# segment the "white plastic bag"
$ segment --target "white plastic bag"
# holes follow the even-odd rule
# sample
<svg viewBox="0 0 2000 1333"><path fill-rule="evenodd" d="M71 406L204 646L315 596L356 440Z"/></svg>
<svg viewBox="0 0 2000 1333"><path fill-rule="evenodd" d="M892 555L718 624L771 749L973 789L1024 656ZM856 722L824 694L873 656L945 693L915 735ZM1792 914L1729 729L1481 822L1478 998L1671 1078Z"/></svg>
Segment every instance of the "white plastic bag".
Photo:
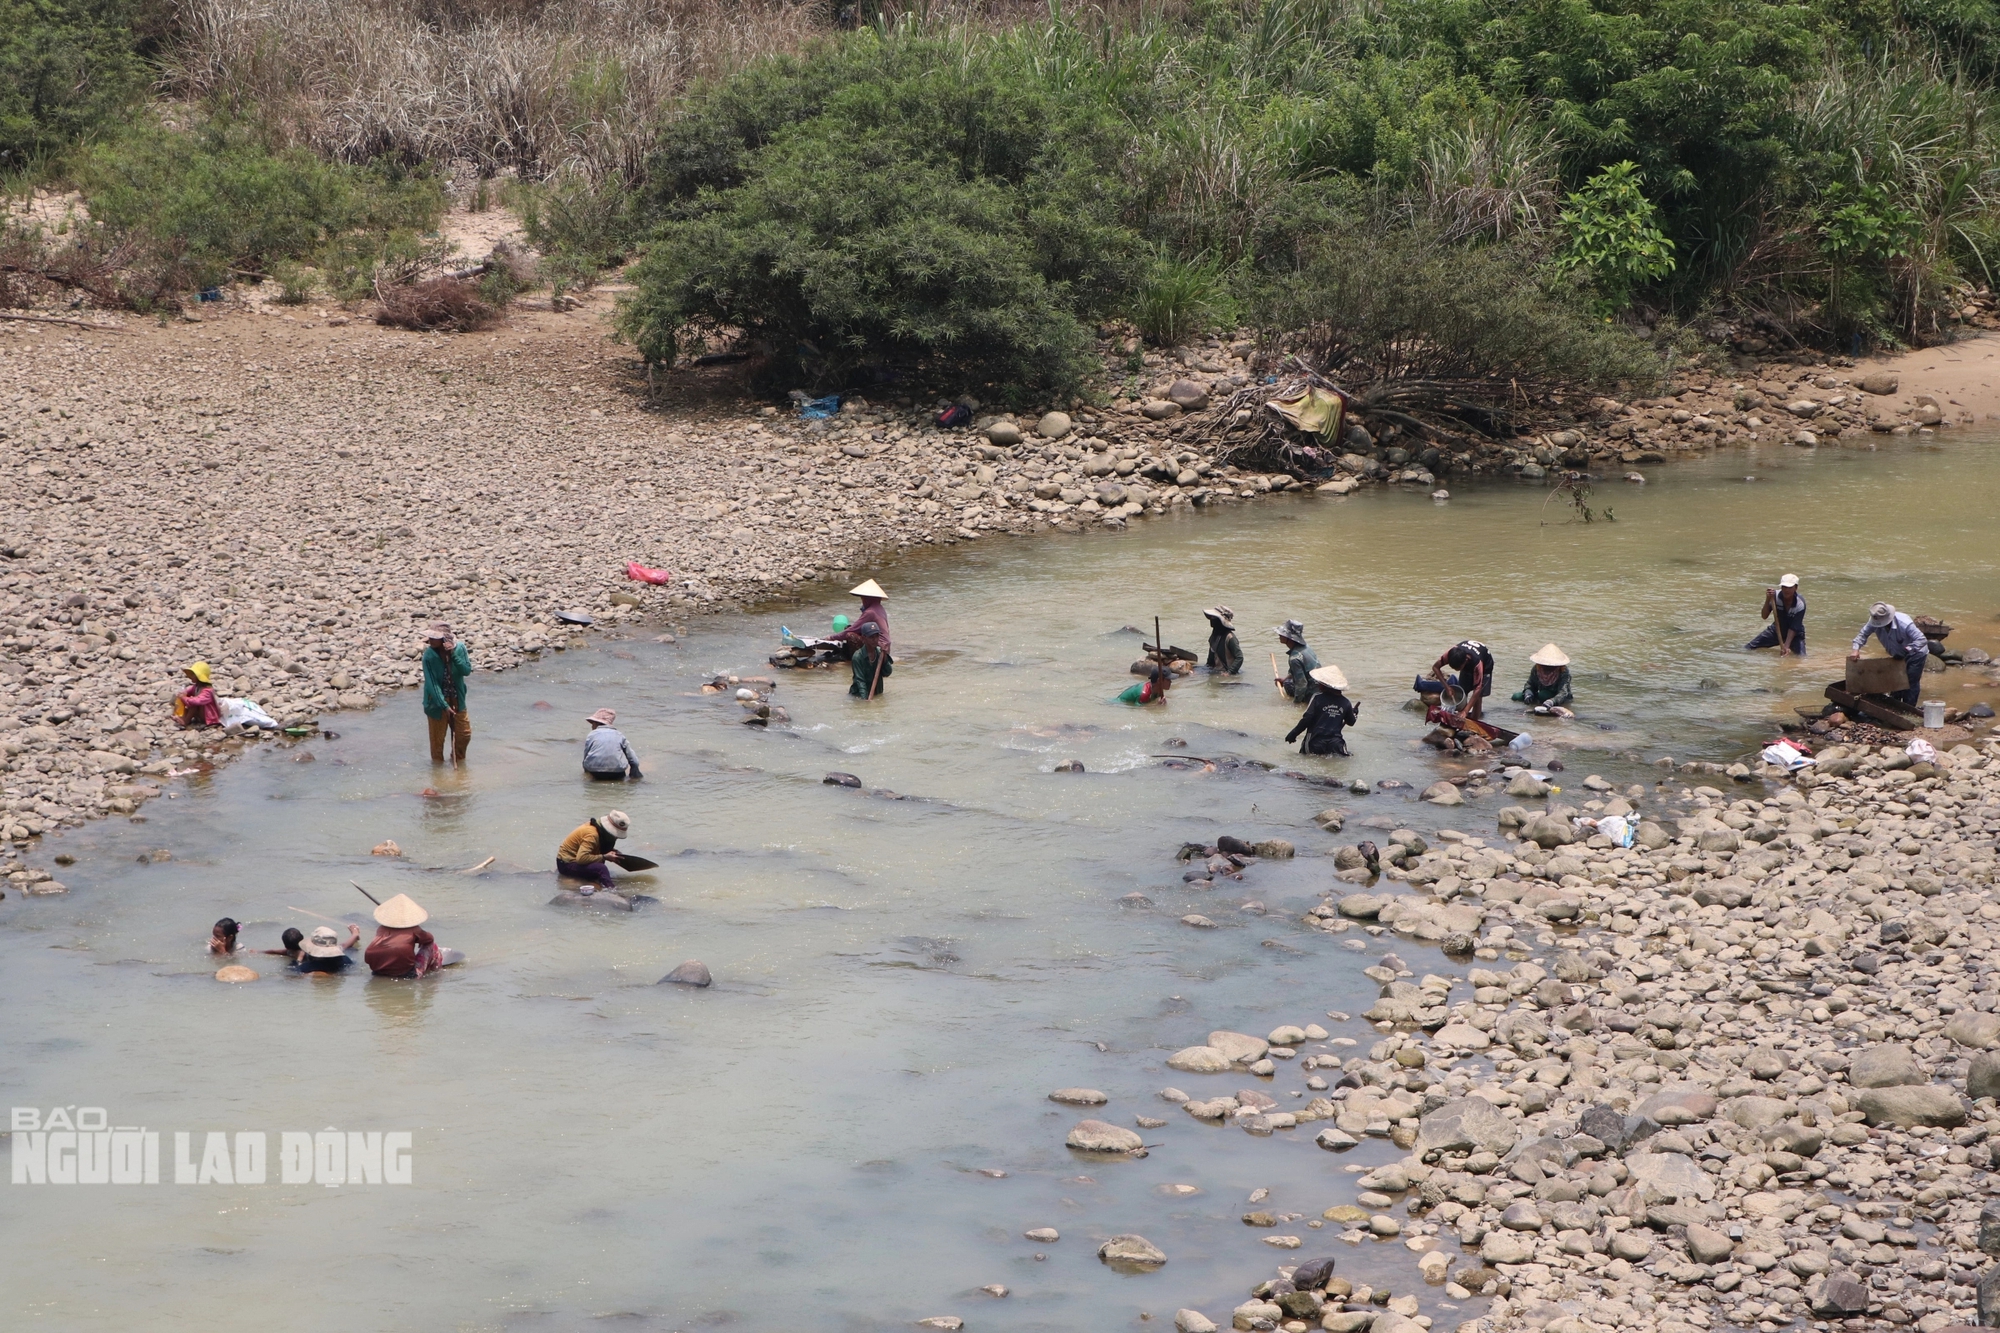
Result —
<svg viewBox="0 0 2000 1333"><path fill-rule="evenodd" d="M1633 845L1636 830L1633 822L1622 816L1601 816L1596 822L1596 832L1608 837L1619 847L1628 848Z"/></svg>
<svg viewBox="0 0 2000 1333"><path fill-rule="evenodd" d="M1914 762L1934 762L1938 756L1934 747L1927 741L1921 738L1911 740L1905 751Z"/></svg>
<svg viewBox="0 0 2000 1333"><path fill-rule="evenodd" d="M1784 769L1789 772L1796 771L1815 762L1812 757L1795 747L1788 741L1780 740L1765 748L1759 755L1765 762Z"/></svg>
<svg viewBox="0 0 2000 1333"><path fill-rule="evenodd" d="M279 729L281 725L253 701L248 699L223 697L217 700L220 721L223 726L246 726L269 730Z"/></svg>

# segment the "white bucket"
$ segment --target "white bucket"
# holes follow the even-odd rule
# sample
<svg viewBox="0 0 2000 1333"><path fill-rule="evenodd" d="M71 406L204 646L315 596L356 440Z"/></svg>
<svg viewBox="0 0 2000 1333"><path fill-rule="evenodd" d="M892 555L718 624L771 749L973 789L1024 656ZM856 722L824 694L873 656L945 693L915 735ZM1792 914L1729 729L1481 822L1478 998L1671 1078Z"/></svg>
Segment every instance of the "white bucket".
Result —
<svg viewBox="0 0 2000 1333"><path fill-rule="evenodd" d="M1943 726L1947 706L1945 702L1940 700L1927 700L1922 702L1923 724L1926 729L1935 729Z"/></svg>

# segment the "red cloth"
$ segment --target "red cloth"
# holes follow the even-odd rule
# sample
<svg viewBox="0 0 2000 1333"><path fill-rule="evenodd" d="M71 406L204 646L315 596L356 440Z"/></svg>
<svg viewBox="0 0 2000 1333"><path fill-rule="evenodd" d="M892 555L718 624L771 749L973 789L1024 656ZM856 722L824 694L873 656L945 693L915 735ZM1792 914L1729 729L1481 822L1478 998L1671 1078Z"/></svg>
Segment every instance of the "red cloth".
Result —
<svg viewBox="0 0 2000 1333"><path fill-rule="evenodd" d="M627 574L630 579L654 585L668 585L671 581L671 572L665 569L657 569L644 566L635 561L628 561Z"/></svg>
<svg viewBox="0 0 2000 1333"><path fill-rule="evenodd" d="M377 933L365 950L364 957L372 972L378 976L397 978L419 977L439 966L438 951L434 937L420 927L400 928L378 926Z"/></svg>
<svg viewBox="0 0 2000 1333"><path fill-rule="evenodd" d="M179 696L183 705L185 724L192 726L220 726L219 707L214 689L211 685L198 685L192 685Z"/></svg>

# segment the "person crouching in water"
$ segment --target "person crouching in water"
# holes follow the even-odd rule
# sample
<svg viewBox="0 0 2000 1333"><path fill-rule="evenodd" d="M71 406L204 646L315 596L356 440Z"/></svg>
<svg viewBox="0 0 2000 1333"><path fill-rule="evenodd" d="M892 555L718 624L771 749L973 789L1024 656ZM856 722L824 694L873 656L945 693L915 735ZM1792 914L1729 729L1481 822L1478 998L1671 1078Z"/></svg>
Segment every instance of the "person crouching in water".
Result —
<svg viewBox="0 0 2000 1333"><path fill-rule="evenodd" d="M364 959L375 976L389 978L417 978L435 970L462 962L465 956L458 950L439 946L433 936L422 928L429 914L406 895L398 894L377 906L374 913L378 931L365 950Z"/></svg>
<svg viewBox="0 0 2000 1333"><path fill-rule="evenodd" d="M563 877L586 882L582 893L587 895L599 889L610 891L614 887L608 858L615 857L616 840L629 834L629 819L624 812L613 810L578 827L563 842L556 853L556 869Z"/></svg>
<svg viewBox="0 0 2000 1333"><path fill-rule="evenodd" d="M1234 675L1240 674L1244 666L1244 655L1233 621L1233 611L1225 606L1218 605L1202 611L1210 625L1207 666L1212 673Z"/></svg>
<svg viewBox="0 0 2000 1333"><path fill-rule="evenodd" d="M1118 697L1118 701L1138 705L1149 704L1163 700L1171 686L1173 678L1172 672L1163 664L1156 662L1151 666L1144 681L1127 687Z"/></svg>
<svg viewBox="0 0 2000 1333"><path fill-rule="evenodd" d="M605 707L585 718L591 729L586 739L583 759L583 770L592 780L609 781L638 780L642 776L639 764L626 739L613 725L617 716L614 710Z"/></svg>
<svg viewBox="0 0 2000 1333"><path fill-rule="evenodd" d="M1305 734L1299 752L1312 755L1349 755L1343 731L1358 720L1358 704L1344 694L1347 682L1343 672L1334 664L1312 669L1309 675L1314 691L1300 720L1284 739L1289 742Z"/></svg>
<svg viewBox="0 0 2000 1333"><path fill-rule="evenodd" d="M1546 644L1531 656L1531 673L1523 690L1512 695L1513 701L1525 704L1532 709L1565 709L1573 702L1572 678L1569 669L1570 658L1554 643Z"/></svg>

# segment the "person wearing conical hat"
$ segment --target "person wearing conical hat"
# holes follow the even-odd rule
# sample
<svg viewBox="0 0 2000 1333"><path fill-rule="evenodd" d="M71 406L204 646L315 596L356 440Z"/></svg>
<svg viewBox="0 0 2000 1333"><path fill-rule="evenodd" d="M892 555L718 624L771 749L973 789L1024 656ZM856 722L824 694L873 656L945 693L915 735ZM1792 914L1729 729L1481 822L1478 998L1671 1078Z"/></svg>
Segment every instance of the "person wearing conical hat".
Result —
<svg viewBox="0 0 2000 1333"><path fill-rule="evenodd" d="M1532 708L1554 708L1568 706L1573 700L1571 674L1569 668L1570 658L1556 644L1548 643L1531 655L1531 672L1524 689L1511 696L1514 702L1523 703Z"/></svg>
<svg viewBox="0 0 2000 1333"><path fill-rule="evenodd" d="M376 906L374 914L378 929L363 955L374 976L389 978L414 978L463 960L459 951L440 947L433 936L422 928L429 914L406 895L398 894Z"/></svg>
<svg viewBox="0 0 2000 1333"><path fill-rule="evenodd" d="M213 685L210 665L204 661L197 661L184 668L183 674L189 682L188 686L174 698L174 709L177 722L182 728L216 726L220 725L220 707Z"/></svg>
<svg viewBox="0 0 2000 1333"><path fill-rule="evenodd" d="M871 699L883 693L883 679L892 673L891 636L884 603L886 593L875 580L869 579L851 590L851 594L861 598L861 608L851 626L836 636L835 641L849 646L852 677L849 693L856 698Z"/></svg>
<svg viewBox="0 0 2000 1333"><path fill-rule="evenodd" d="M1304 714L1284 739L1289 742L1305 735L1300 745L1300 753L1314 755L1345 755L1349 753L1344 738L1345 729L1357 722L1359 707L1343 693L1348 682L1337 664L1313 668L1308 676L1314 690Z"/></svg>
<svg viewBox="0 0 2000 1333"><path fill-rule="evenodd" d="M1286 675L1274 677L1274 681L1293 702L1309 702L1316 688L1310 674L1321 665L1315 653L1306 644L1303 624L1296 619L1287 619L1274 631L1287 651Z"/></svg>
<svg viewBox="0 0 2000 1333"><path fill-rule="evenodd" d="M1218 605L1202 611L1210 625L1209 648L1206 666L1213 673L1234 675L1242 673L1244 656L1233 621L1233 611L1228 606Z"/></svg>

